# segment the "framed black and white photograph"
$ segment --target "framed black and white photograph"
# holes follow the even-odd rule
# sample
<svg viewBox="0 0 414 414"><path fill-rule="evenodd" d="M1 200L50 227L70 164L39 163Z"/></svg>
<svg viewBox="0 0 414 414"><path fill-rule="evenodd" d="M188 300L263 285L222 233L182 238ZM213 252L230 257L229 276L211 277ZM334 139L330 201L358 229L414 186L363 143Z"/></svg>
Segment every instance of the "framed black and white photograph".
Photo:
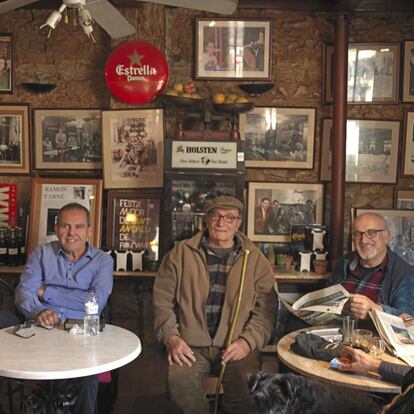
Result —
<svg viewBox="0 0 414 414"><path fill-rule="evenodd" d="M29 149L30 151L29 139L30 129L29 106L24 104L15 105L5 104L0 104L0 173L13 174L17 173L26 174L30 172L30 158Z"/></svg>
<svg viewBox="0 0 414 414"><path fill-rule="evenodd" d="M247 234L252 241L275 242L290 242L290 230L292 224L321 224L323 217L323 184L295 183L280 183L258 182L249 182L248 189Z"/></svg>
<svg viewBox="0 0 414 414"><path fill-rule="evenodd" d="M347 96L348 103L398 103L399 67L399 59L400 47L398 43L349 43L348 48L348 73ZM333 99L333 68L334 46L324 45L324 101L329 104Z"/></svg>
<svg viewBox="0 0 414 414"><path fill-rule="evenodd" d="M400 124L398 121L387 121L359 120L347 119L347 126L346 159L346 182L396 183ZM321 170L320 179L323 181L331 181L331 167L332 119L324 119L322 131Z"/></svg>
<svg viewBox="0 0 414 414"><path fill-rule="evenodd" d="M414 265L414 210L390 209L368 209L356 208L355 212L357 216L366 212L373 212L378 213L385 217L390 234L390 240L388 244L392 251L398 254L399 256L412 265Z"/></svg>
<svg viewBox="0 0 414 414"><path fill-rule="evenodd" d="M163 127L163 111L159 109L136 109L130 110L102 111L103 149L104 166L103 171L105 188L140 188L163 187L163 160L164 156Z"/></svg>
<svg viewBox="0 0 414 414"><path fill-rule="evenodd" d="M251 112L240 114L240 128L241 138L245 140L245 167L268 168L290 168L313 169L313 164L315 129L315 108L288 108L266 107L255 107Z"/></svg>
<svg viewBox="0 0 414 414"><path fill-rule="evenodd" d="M12 34L6 33L0 35L0 94L12 94L14 85L14 67L13 44L13 39Z"/></svg>
<svg viewBox="0 0 414 414"><path fill-rule="evenodd" d="M405 40L404 43L404 49L403 72L403 81L402 94L403 92L402 100L405 102L414 102L414 40Z"/></svg>
<svg viewBox="0 0 414 414"><path fill-rule="evenodd" d="M196 58L195 79L254 79L271 80L271 19L255 20L247 20L209 19L201 18L196 20Z"/></svg>
<svg viewBox="0 0 414 414"><path fill-rule="evenodd" d="M405 117L405 132L403 150L403 176L410 176L414 175L414 112L407 111Z"/></svg>
<svg viewBox="0 0 414 414"><path fill-rule="evenodd" d="M394 191L394 204L395 208L400 209L410 209L414 210L414 188L400 188L396 187Z"/></svg>
<svg viewBox="0 0 414 414"><path fill-rule="evenodd" d="M65 170L70 169L79 170L98 169L102 168L102 144L101 121L101 111L90 109L43 109L34 111L35 139L35 169L50 169Z"/></svg>

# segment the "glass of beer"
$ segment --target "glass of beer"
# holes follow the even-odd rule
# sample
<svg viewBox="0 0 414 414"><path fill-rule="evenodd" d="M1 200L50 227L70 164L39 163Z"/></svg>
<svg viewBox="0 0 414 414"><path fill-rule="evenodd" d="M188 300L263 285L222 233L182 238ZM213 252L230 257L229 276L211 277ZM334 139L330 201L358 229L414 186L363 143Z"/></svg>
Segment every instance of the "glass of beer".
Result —
<svg viewBox="0 0 414 414"><path fill-rule="evenodd" d="M352 347L360 349L366 352L370 352L371 342L371 340L373 335L371 331L364 329L356 329L353 331L352 338Z"/></svg>

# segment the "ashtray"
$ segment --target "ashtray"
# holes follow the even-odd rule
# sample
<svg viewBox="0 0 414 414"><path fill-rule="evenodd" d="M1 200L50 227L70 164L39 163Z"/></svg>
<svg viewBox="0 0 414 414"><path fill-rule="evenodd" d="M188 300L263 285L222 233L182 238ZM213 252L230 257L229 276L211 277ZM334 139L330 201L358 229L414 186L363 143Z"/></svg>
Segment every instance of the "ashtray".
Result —
<svg viewBox="0 0 414 414"><path fill-rule="evenodd" d="M56 84L46 83L39 83L29 82L27 83L21 83L22 86L27 90L31 92L40 93L46 93L51 91L55 89L57 85Z"/></svg>
<svg viewBox="0 0 414 414"><path fill-rule="evenodd" d="M246 102L248 103L232 103L214 104L215 109L219 112L232 113L238 113L247 112L251 110L254 106L254 103L250 102Z"/></svg>
<svg viewBox="0 0 414 414"><path fill-rule="evenodd" d="M249 95L255 96L266 92L272 89L275 83L271 82L267 82L269 83L253 83L239 84L238 87L243 91Z"/></svg>
<svg viewBox="0 0 414 414"><path fill-rule="evenodd" d="M192 98L179 96L169 95L161 95L161 99L168 105L171 104L181 107L201 107L204 101L204 99L200 98Z"/></svg>

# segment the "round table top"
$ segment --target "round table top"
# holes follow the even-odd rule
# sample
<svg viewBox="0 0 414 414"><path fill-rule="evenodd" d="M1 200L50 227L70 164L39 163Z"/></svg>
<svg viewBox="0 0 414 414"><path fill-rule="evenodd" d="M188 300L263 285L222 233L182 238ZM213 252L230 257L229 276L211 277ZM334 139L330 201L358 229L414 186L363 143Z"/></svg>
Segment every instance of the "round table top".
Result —
<svg viewBox="0 0 414 414"><path fill-rule="evenodd" d="M293 370L303 375L325 382L333 383L337 385L369 392L392 393L400 393L401 389L399 386L382 380L380 376L374 373L367 375L361 375L343 372L330 368L329 362L307 358L294 353L291 349L292 344L299 333L305 331L302 329L290 333L282 338L277 345L277 351L279 359L286 365ZM404 362L383 352L381 359L404 365ZM314 327L314 330L322 327ZM313 328L309 328L310 332Z"/></svg>
<svg viewBox="0 0 414 414"><path fill-rule="evenodd" d="M33 328L34 336L26 339L13 335L13 328L6 328L0 331L0 376L12 378L34 380L45 380L74 378L92 375L115 369L127 364L136 358L141 353L141 342L136 335L125 329L107 324L104 329L99 335L92 337L81 334L71 334L59 327L49 330L37 326Z"/></svg>

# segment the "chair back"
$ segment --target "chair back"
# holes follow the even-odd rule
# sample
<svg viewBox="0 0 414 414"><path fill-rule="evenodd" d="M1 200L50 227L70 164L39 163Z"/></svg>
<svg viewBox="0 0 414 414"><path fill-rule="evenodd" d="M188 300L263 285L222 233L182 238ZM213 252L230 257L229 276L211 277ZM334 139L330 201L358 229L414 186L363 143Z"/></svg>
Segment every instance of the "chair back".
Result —
<svg viewBox="0 0 414 414"><path fill-rule="evenodd" d="M0 310L3 311L7 311L14 314L16 313L15 302L15 296L13 288L11 287L9 283L2 279L0 279Z"/></svg>

